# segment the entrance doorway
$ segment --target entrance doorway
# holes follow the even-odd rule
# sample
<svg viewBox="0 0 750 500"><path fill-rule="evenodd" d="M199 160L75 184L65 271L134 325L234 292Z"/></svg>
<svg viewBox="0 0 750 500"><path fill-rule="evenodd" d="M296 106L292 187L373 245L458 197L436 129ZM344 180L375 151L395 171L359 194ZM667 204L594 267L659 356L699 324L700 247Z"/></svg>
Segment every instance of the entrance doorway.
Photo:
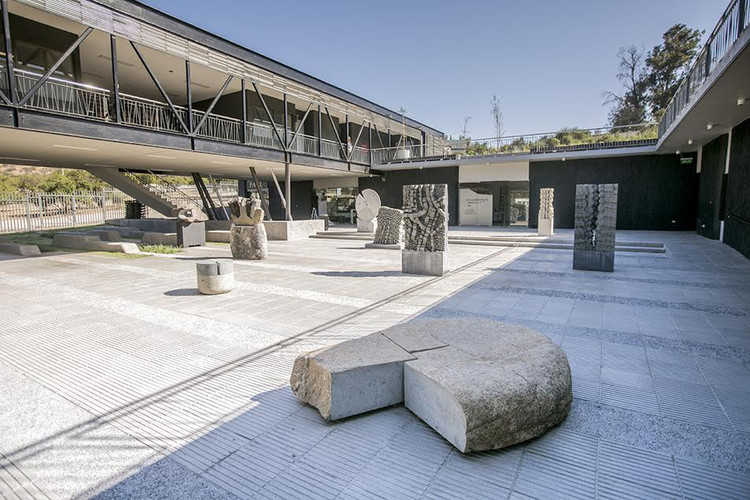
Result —
<svg viewBox="0 0 750 500"><path fill-rule="evenodd" d="M460 183L460 189L469 189L480 195L488 195L492 197L492 225L504 227L527 227L529 210L529 181L499 181ZM467 225L462 220L461 225Z"/></svg>

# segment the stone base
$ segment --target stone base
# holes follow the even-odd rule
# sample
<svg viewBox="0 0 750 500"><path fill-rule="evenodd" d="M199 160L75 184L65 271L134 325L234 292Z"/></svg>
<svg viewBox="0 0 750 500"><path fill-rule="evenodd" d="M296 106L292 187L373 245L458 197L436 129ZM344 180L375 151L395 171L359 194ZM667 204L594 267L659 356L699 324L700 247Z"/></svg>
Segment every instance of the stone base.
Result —
<svg viewBox="0 0 750 500"><path fill-rule="evenodd" d="M370 243L366 243L364 248L371 249L376 249L399 250L403 250L404 246L404 243L394 244L388 244Z"/></svg>
<svg viewBox="0 0 750 500"><path fill-rule="evenodd" d="M265 221L264 224L267 234L268 241L288 241L306 239L310 236L325 230L325 221L322 219L314 219L312 220L286 221Z"/></svg>
<svg viewBox="0 0 750 500"><path fill-rule="evenodd" d="M164 244L186 248L194 246L205 246L206 242L205 233L205 222L197 222L186 224L177 219L172 219L111 219L106 221L107 223L115 226L136 228L136 229L145 233L161 233L167 236L161 237L153 234L149 236L147 240L141 242L144 244Z"/></svg>
<svg viewBox="0 0 750 500"><path fill-rule="evenodd" d="M377 219L373 219L370 221L366 221L358 217L357 220L357 232L375 233L377 226Z"/></svg>
<svg viewBox="0 0 750 500"><path fill-rule="evenodd" d="M53 245L64 248L93 251L99 251L137 254L141 251L135 243L127 242L115 242L101 241L98 236L81 233L56 233L53 238Z"/></svg>
<svg viewBox="0 0 750 500"><path fill-rule="evenodd" d="M232 290L234 283L233 262L228 259L218 259L214 260L201 261L196 263L197 279L197 283L198 289L201 294L211 295L227 293Z"/></svg>
<svg viewBox="0 0 750 500"><path fill-rule="evenodd" d="M578 270L583 270L607 272L613 272L614 268L614 252L586 251L574 250L573 261L573 269Z"/></svg>
<svg viewBox="0 0 750 500"><path fill-rule="evenodd" d="M267 258L267 236L264 224L259 224L252 226L232 226L230 233L230 249L234 259L247 260L261 260Z"/></svg>
<svg viewBox="0 0 750 500"><path fill-rule="evenodd" d="M552 236L554 233L554 219L538 219L538 236Z"/></svg>
<svg viewBox="0 0 750 500"><path fill-rule="evenodd" d="M436 276L442 276L449 271L449 263L448 252L434 252L412 251L403 250L402 255L402 273L407 274L414 274Z"/></svg>

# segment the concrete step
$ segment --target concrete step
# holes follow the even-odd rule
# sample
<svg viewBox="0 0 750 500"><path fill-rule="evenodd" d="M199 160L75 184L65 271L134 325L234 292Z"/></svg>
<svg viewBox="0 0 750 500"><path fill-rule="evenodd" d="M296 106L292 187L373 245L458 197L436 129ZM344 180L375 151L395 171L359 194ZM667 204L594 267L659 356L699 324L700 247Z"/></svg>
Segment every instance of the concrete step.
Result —
<svg viewBox="0 0 750 500"><path fill-rule="evenodd" d="M571 239L541 237L534 235L517 237L505 236L477 236L449 235L448 242L455 245L467 245L534 248L550 249L573 250L573 243ZM627 242L623 241L616 244L615 250L619 252L666 253L663 243L653 242ZM328 232L323 231L310 236L309 238L360 241L372 241L373 233L363 233L354 231Z"/></svg>

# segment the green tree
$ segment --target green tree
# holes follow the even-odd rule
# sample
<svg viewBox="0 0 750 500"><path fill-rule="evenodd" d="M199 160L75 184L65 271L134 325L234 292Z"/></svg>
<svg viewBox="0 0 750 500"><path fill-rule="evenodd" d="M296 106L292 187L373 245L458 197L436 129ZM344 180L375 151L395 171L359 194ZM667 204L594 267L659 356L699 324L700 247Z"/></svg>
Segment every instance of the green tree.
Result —
<svg viewBox="0 0 750 500"><path fill-rule="evenodd" d="M609 117L611 126L635 125L647 121L649 112L648 87L648 76L644 67L644 50L633 45L619 48L617 55L619 63L617 77L623 88L623 93L608 91L604 93L605 104L613 104Z"/></svg>
<svg viewBox="0 0 750 500"><path fill-rule="evenodd" d="M683 24L676 24L663 33L663 42L655 47L647 54L645 62L647 74L648 96L652 117L656 120L660 119L682 80L690 69L690 65L698 50L703 31L689 28Z"/></svg>

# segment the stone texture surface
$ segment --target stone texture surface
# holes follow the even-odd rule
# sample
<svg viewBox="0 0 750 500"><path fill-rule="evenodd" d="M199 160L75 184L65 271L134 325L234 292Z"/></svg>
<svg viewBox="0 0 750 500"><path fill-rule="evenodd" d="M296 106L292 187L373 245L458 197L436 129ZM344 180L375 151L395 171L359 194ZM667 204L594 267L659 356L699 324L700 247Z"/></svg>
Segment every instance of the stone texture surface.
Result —
<svg viewBox="0 0 750 500"><path fill-rule="evenodd" d="M412 251L425 251L434 252L447 250L448 211L447 184L422 184L420 185L404 185L403 190L403 204L404 226L405 249Z"/></svg>
<svg viewBox="0 0 750 500"><path fill-rule="evenodd" d="M610 272L614 270L614 258L617 206L618 184L577 184L576 188L575 211L574 259L573 268L583 270L606 271Z"/></svg>
<svg viewBox="0 0 750 500"><path fill-rule="evenodd" d="M377 214L377 225L374 237L374 243L382 245L401 245L403 238L403 211L401 210L382 206Z"/></svg>
<svg viewBox="0 0 750 500"><path fill-rule="evenodd" d="M53 239L53 245L64 248L93 251L101 251L123 253L141 253L138 247L135 243L125 242L117 242L101 241L98 236L79 233L56 233Z"/></svg>
<svg viewBox="0 0 750 500"><path fill-rule="evenodd" d="M292 389L300 399L316 407L324 418L334 420L401 402L462 452L499 449L536 437L563 420L569 411L572 400L572 380L567 358L562 349L543 335L530 329L479 318L462 318L414 322L396 326L379 333L300 356L295 362L291 380Z"/></svg>
<svg viewBox="0 0 750 500"><path fill-rule="evenodd" d="M328 420L335 420L403 402L403 363L415 358L380 332L362 338L356 339L308 353L299 357L295 361L290 381L291 388L299 399L317 408L322 416Z"/></svg>
<svg viewBox="0 0 750 500"><path fill-rule="evenodd" d="M463 453L502 448L537 437L566 418L572 402L572 383L570 369L565 353L545 336L533 330L484 319L466 318L416 323L439 341L447 343L447 347L431 349L416 354L417 359L405 364L405 405Z"/></svg>
<svg viewBox="0 0 750 500"><path fill-rule="evenodd" d="M538 219L538 234L541 236L552 236L554 233L554 188L540 188L540 205Z"/></svg>
<svg viewBox="0 0 750 500"><path fill-rule="evenodd" d="M230 231L230 250L234 259L249 260L261 260L267 258L267 236L264 224L259 222L259 224L247 226L233 226Z"/></svg>
<svg viewBox="0 0 750 500"><path fill-rule="evenodd" d="M197 282L198 289L201 294L208 295L213 295L226 293L231 291L234 286L234 276L233 261L228 259L218 259L201 261L196 263Z"/></svg>

